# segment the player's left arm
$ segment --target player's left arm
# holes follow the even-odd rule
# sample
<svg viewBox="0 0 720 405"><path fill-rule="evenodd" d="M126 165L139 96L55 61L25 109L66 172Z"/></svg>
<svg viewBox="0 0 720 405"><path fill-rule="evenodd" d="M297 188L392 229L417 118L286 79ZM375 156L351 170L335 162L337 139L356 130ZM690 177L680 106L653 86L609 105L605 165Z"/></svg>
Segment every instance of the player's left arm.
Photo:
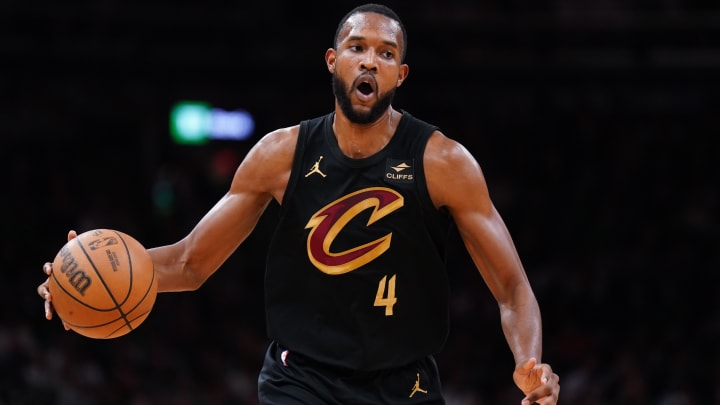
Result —
<svg viewBox="0 0 720 405"><path fill-rule="evenodd" d="M467 149L460 144L437 132L430 139L424 155L425 172L431 197L436 207L446 207L452 215L464 243L473 261L499 306L502 328L517 365L513 376L515 382L526 395L522 403L556 404L559 391L558 377L547 364L541 363L542 349L542 326L540 309L508 229L490 198L486 181L480 166Z"/></svg>

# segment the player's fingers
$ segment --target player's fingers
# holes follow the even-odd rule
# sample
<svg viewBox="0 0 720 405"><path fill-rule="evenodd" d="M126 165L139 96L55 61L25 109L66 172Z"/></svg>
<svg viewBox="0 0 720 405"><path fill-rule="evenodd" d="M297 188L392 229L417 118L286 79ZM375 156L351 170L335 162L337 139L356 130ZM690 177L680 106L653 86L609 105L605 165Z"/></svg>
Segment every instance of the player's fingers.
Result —
<svg viewBox="0 0 720 405"><path fill-rule="evenodd" d="M67 239L69 241L77 237L77 232L75 230L71 230L68 232Z"/></svg>
<svg viewBox="0 0 720 405"><path fill-rule="evenodd" d="M53 270L51 262L47 262L43 265L43 269L44 273L50 276Z"/></svg>
<svg viewBox="0 0 720 405"><path fill-rule="evenodd" d="M45 316L47 320L51 320L52 318L52 309L51 304L49 300L44 301Z"/></svg>
<svg viewBox="0 0 720 405"><path fill-rule="evenodd" d="M67 331L71 330L70 329L69 325L65 322L63 321L62 323L65 330Z"/></svg>
<svg viewBox="0 0 720 405"><path fill-rule="evenodd" d="M559 376L551 371L549 375L543 375L542 380L543 385L542 385L528 394L522 401L522 405L530 405L536 403L542 405L556 405L559 395Z"/></svg>
<svg viewBox="0 0 720 405"><path fill-rule="evenodd" d="M46 300L48 300L50 296L49 291L47 287L48 286L48 282L47 280L41 284L37 287L37 292L40 297Z"/></svg>

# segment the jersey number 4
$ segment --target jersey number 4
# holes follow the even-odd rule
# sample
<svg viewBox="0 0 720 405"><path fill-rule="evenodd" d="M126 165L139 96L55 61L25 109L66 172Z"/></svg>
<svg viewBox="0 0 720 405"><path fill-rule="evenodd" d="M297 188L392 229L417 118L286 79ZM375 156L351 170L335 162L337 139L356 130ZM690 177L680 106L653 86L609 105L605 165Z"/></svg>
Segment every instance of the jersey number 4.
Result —
<svg viewBox="0 0 720 405"><path fill-rule="evenodd" d="M393 306L397 303L397 299L395 293L396 275L393 275L388 282L386 275L380 280L374 304L374 306L381 307L385 306L385 316L393 316ZM387 289L387 295L386 292L386 287Z"/></svg>

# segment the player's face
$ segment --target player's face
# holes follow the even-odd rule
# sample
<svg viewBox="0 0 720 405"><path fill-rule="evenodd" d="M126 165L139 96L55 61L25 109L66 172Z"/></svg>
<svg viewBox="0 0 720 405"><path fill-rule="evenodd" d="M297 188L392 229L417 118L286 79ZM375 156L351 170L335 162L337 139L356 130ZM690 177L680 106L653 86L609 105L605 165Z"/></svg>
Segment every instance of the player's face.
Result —
<svg viewBox="0 0 720 405"><path fill-rule="evenodd" d="M328 50L326 57L329 69L333 75L333 89L338 105L351 122L363 124L374 122L388 110L397 88L407 76L408 66L401 63L402 29L396 21L376 13L358 13L349 18L338 39L337 49Z"/></svg>

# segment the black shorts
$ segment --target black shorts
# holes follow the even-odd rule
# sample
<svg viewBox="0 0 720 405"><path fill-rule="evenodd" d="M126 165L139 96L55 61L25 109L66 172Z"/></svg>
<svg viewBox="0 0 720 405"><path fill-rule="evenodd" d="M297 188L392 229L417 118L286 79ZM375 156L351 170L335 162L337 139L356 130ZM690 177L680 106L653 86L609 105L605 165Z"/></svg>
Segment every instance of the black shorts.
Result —
<svg viewBox="0 0 720 405"><path fill-rule="evenodd" d="M381 404L404 405L445 405L442 395L437 365L431 356L403 367L392 369L368 372L357 372L338 368L319 363L299 354L283 349L273 342L268 348L258 382L258 389L260 405L292 405L296 404L317 405L377 405Z"/></svg>

